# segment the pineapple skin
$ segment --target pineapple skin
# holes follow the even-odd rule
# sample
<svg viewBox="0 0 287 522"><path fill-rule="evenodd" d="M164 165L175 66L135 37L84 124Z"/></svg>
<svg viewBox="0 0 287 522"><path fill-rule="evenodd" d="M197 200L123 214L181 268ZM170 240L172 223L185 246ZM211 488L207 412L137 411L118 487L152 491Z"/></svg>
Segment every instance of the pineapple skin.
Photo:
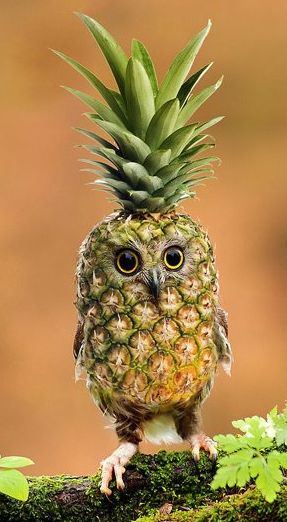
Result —
<svg viewBox="0 0 287 522"><path fill-rule="evenodd" d="M87 385L94 400L103 411L116 418L125 413L138 412L142 417L171 411L186 404L200 403L207 397L212 386L220 354L217 341L218 282L212 246L206 233L190 216L173 212L165 214L130 214L119 212L110 216L92 230L81 245L77 271L77 307L79 315L79 322L75 354L77 358L76 371L78 375L84 369L86 373ZM186 251L184 272L180 275L171 273L163 278L158 301L152 297L149 287L139 276L124 276L118 273L114 264L115 253L119 248L135 245L142 254L143 263L149 267L160 266L163 247L171 244L184 245Z"/></svg>

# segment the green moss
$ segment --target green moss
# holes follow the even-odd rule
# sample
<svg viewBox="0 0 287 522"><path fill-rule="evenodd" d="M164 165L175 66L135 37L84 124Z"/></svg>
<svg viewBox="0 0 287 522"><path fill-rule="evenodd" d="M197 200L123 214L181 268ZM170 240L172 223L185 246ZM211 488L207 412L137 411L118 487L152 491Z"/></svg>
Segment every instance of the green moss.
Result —
<svg viewBox="0 0 287 522"><path fill-rule="evenodd" d="M188 511L176 511L168 515L162 515L158 512L137 519L135 522L230 522L234 522L238 521L243 522L287 522L287 486L282 486L276 500L271 504L264 500L262 496L259 492L252 488L243 493L239 493L228 496L223 499L202 507Z"/></svg>
<svg viewBox="0 0 287 522"><path fill-rule="evenodd" d="M237 520L238 510L246 516L241 521L260 520L287 521L287 492L284 488L274 504L268 505L257 492L251 490L241 495L235 493L226 498L226 490L212 491L210 485L213 474L211 462L203 454L197 471L189 452L174 452L168 453L163 451L155 455L137 455L128 467L125 478L126 488L124 492L118 492L113 484L113 495L108 498L102 495L99 490L99 476L91 477L38 477L30 478L30 496L25 504L0 494L0 522L58 522L81 522L93 520L103 522L130 522L142 516L141 522L170 521L184 522L191 520L198 522L232 521ZM167 502L172 503L175 513L160 518L158 509ZM258 513L264 518L255 518L254 512ZM190 511L179 511L183 507ZM270 511L272 518L268 518Z"/></svg>

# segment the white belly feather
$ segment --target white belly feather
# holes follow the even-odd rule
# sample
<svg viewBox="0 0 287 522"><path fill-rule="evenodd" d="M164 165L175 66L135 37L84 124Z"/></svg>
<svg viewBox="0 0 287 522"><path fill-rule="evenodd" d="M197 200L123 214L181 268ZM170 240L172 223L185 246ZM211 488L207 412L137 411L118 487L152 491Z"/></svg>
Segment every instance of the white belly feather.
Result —
<svg viewBox="0 0 287 522"><path fill-rule="evenodd" d="M167 414L160 414L143 423L143 430L145 438L150 442L154 444L170 444L181 443L182 439L176 430L174 420L171 415Z"/></svg>

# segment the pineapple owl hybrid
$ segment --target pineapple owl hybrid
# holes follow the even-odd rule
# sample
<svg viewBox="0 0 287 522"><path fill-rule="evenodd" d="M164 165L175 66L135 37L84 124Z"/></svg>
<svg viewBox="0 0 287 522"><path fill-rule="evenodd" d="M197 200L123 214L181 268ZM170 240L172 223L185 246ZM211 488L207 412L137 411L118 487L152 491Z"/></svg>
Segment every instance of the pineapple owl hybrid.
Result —
<svg viewBox="0 0 287 522"><path fill-rule="evenodd" d="M112 494L109 485L114 473L118 489L124 487L123 476L125 466L136 452L143 437L153 442L177 442L183 440L190 443L194 458L198 459L201 447L213 458L217 455L213 441L200 431L199 409L202 402L209 394L219 361L229 373L231 364L231 351L227 336L226 314L218 304L218 286L212 246L206 233L189 215L175 212L178 204L185 199L194 197L193 187L213 174L212 164L218 158L201 154L214 146L205 132L222 118L215 118L204 123L189 122L195 112L220 86L221 80L194 95L194 88L211 64L188 76L196 55L209 31L211 22L176 56L162 82L159 86L153 64L144 44L134 39L132 43L132 55L129 59L114 38L97 22L85 15L79 14L92 34L108 62L118 87L117 91L109 89L91 71L63 53L56 53L84 76L101 95L106 104L80 90L66 88L93 109L85 115L109 136L111 140L90 130L76 129L96 142L83 146L97 159L85 159L86 170L101 176L94 183L113 194L121 209L106 218L92 230L82 244L77 269L77 306L79 318L74 347L77 375L84 368L90 393L102 411L114 420L120 446L102 464L101 492Z"/></svg>

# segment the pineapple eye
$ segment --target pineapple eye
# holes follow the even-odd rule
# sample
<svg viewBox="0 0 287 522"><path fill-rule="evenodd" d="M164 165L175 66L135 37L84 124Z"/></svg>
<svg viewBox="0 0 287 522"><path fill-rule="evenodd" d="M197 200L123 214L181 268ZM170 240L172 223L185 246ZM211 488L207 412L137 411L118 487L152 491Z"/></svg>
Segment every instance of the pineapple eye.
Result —
<svg viewBox="0 0 287 522"><path fill-rule="evenodd" d="M182 265L184 261L184 256L182 250L178 247L171 247L165 250L163 259L165 264L167 268L171 270L175 270L179 269Z"/></svg>
<svg viewBox="0 0 287 522"><path fill-rule="evenodd" d="M126 275L130 275L136 272L139 266L139 257L134 251L127 249L118 253L116 260L116 266L118 270L122 273Z"/></svg>

